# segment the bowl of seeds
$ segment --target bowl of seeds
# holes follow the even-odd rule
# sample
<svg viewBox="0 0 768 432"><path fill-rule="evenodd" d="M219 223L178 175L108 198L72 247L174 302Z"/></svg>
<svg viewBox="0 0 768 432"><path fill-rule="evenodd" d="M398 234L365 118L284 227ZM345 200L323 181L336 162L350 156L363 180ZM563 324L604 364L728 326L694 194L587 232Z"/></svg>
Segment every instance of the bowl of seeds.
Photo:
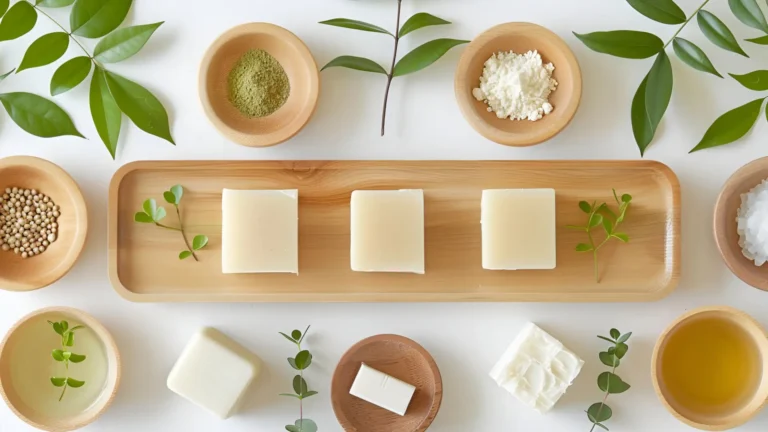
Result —
<svg viewBox="0 0 768 432"><path fill-rule="evenodd" d="M62 168L48 161L33 157L17 156L0 159L0 289L12 291L29 291L45 287L60 279L73 267L83 248L87 232L87 211L85 201L77 184Z"/></svg>
<svg viewBox="0 0 768 432"><path fill-rule="evenodd" d="M202 104L209 119L224 136L238 144L254 147L272 146L284 142L299 133L309 121L315 111L318 102L320 82L317 65L309 49L296 35L281 27L266 23L250 23L235 27L217 38L207 51L201 63L199 79L199 91Z"/></svg>

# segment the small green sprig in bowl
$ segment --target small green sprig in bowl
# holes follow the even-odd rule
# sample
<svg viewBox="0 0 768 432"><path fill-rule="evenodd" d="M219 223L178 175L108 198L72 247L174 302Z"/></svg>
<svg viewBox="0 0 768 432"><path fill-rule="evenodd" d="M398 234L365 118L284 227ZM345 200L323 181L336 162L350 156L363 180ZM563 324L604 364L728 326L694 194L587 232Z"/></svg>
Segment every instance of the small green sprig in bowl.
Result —
<svg viewBox="0 0 768 432"><path fill-rule="evenodd" d="M47 321L61 338L61 348L54 349L51 353L52 358L57 362L65 364L66 376L51 377L49 381L56 387L63 389L58 400L61 402L65 395L67 388L79 388L85 385L85 381L80 381L69 376L69 369L70 363L80 363L86 360L86 356L74 353L70 350L74 345L75 331L85 327L79 324L69 329L69 323L65 320L57 322Z"/></svg>
<svg viewBox="0 0 768 432"><path fill-rule="evenodd" d="M310 389L304 377L304 371L312 364L312 354L307 350L302 349L302 343L310 328L309 325L303 333L299 330L294 330L289 334L279 332L282 336L297 346L298 352L295 357L291 357L287 359L290 366L299 373L295 376L292 382L294 393L283 393L279 396L291 397L299 400L300 410L300 417L292 424L284 426L287 432L317 432L318 428L316 423L312 420L304 417L303 408L303 400L304 400L319 393Z"/></svg>
<svg viewBox="0 0 768 432"><path fill-rule="evenodd" d="M607 431L610 430L603 423L611 418L613 413L612 409L606 404L609 395L623 393L629 389L630 385L625 382L616 374L616 370L629 349L627 342L633 333L622 334L618 329L610 329L610 337L600 336L597 337L612 344L606 351L599 353L599 358L603 364L613 369L602 373L598 376L597 383L599 388L604 394L602 401L592 404L586 412L589 420L592 424L590 432L594 431L597 426Z"/></svg>

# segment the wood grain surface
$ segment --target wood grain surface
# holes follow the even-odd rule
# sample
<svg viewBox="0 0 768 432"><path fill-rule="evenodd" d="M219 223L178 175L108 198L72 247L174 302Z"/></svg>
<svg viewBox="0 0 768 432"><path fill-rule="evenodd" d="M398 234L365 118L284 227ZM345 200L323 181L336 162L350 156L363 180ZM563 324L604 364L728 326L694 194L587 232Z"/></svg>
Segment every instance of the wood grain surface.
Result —
<svg viewBox="0 0 768 432"><path fill-rule="evenodd" d="M160 161L131 163L121 168L111 180L109 203L109 274L114 287L127 300L147 302L200 301L253 302L497 301L606 302L659 300L676 286L680 272L680 195L678 179L666 165L650 161L338 161ZM277 274L224 275L221 271L221 189L299 189L299 275ZM351 272L350 268L350 194L357 189L407 189L424 188L425 208L426 275ZM480 199L483 188L554 188L556 192L557 222L557 269L544 271L487 271L481 265ZM575 245L586 240L586 234L564 228L569 224L584 224L586 216L578 207L579 200L611 200L611 187L634 197L631 211L622 229L631 237L630 243L609 242L600 252L601 283L594 282L592 255L575 252ZM186 188L181 213L190 235L207 234L211 244L199 254L201 262L177 260L184 245L179 233L132 221L144 200L153 197L162 203L162 192L178 182ZM175 215L170 211L165 223L176 224Z"/></svg>

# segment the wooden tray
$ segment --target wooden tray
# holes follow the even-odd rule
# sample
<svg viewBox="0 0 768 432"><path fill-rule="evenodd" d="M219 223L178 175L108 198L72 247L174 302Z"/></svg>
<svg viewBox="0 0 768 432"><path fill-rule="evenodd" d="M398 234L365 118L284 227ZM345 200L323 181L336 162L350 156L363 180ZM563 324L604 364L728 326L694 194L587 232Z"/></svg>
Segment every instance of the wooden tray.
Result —
<svg viewBox="0 0 768 432"><path fill-rule="evenodd" d="M515 301L590 302L651 301L665 297L676 286L680 272L680 195L678 179L666 165L651 161L165 161L132 163L122 167L111 180L109 203L109 276L117 292L128 300L144 302L328 302ZM299 189L300 275L277 274L222 275L221 270L221 188L250 189ZM426 275L351 272L350 267L349 196L355 189L395 189L422 188L425 192ZM556 188L557 224L557 269L546 271L486 271L481 266L480 198L483 188ZM564 225L584 223L585 215L577 206L579 200L609 200L612 187L634 196L631 212L623 227L632 240L627 244L608 243L600 252L601 283L594 283L591 255L574 252L575 245L585 240L584 233L567 230ZM132 221L143 200L152 196L162 203L162 192L177 183L186 188L181 212L190 234L207 234L211 244L200 253L201 262L177 260L183 243L178 233Z"/></svg>

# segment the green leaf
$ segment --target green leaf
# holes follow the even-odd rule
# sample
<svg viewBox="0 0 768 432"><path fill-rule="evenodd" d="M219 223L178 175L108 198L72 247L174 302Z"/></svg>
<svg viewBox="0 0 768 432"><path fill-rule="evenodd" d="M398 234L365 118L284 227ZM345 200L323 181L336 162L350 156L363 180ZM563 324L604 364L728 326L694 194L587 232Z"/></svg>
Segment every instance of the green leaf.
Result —
<svg viewBox="0 0 768 432"><path fill-rule="evenodd" d="M136 126L148 133L166 140L175 145L170 132L170 127L167 112L158 99L149 91L136 83L111 72L105 72L107 85L118 106L133 122Z"/></svg>
<svg viewBox="0 0 768 432"><path fill-rule="evenodd" d="M311 364L312 360L312 356L310 352L306 350L301 350L297 355L295 361L296 365L299 370L304 370L308 368Z"/></svg>
<svg viewBox="0 0 768 432"><path fill-rule="evenodd" d="M619 57L633 59L643 59L648 58L657 54L663 50L664 44L660 38L650 33L637 31L623 30L617 31L597 32L586 34L579 34L574 32L574 35L582 41L586 46L594 51Z"/></svg>
<svg viewBox="0 0 768 432"><path fill-rule="evenodd" d="M598 386L602 392L606 392L610 394L618 394L622 393L626 391L630 388L630 385L621 380L619 376L611 372L602 372L598 377Z"/></svg>
<svg viewBox="0 0 768 432"><path fill-rule="evenodd" d="M693 43L685 39L676 36L673 41L673 47L675 53L679 59L691 67L697 70L712 74L721 78L723 77L715 68L708 57L703 50Z"/></svg>
<svg viewBox="0 0 768 432"><path fill-rule="evenodd" d="M154 221L151 216L143 212L137 212L134 216L134 221L140 223L153 223Z"/></svg>
<svg viewBox="0 0 768 432"><path fill-rule="evenodd" d="M301 339L302 334L300 330L293 330L291 334L291 336L294 340L298 340Z"/></svg>
<svg viewBox="0 0 768 432"><path fill-rule="evenodd" d="M633 197L629 194L623 194L621 198L621 200L623 203L627 203L631 202L632 198Z"/></svg>
<svg viewBox="0 0 768 432"><path fill-rule="evenodd" d="M625 243L627 243L629 242L629 238L627 234L623 233L612 233L611 235L621 241Z"/></svg>
<svg viewBox="0 0 768 432"><path fill-rule="evenodd" d="M708 129L701 140L690 152L694 152L731 143L741 138L747 134L755 123L759 115L763 102L762 98L753 101L729 111L718 118Z"/></svg>
<svg viewBox="0 0 768 432"><path fill-rule="evenodd" d="M376 62L365 58L352 56L341 56L336 58L324 66L321 71L334 67L341 67L360 71L387 74L386 70Z"/></svg>
<svg viewBox="0 0 768 432"><path fill-rule="evenodd" d="M729 75L745 87L751 90L760 91L764 91L768 90L768 70L759 70L743 75L729 74Z"/></svg>
<svg viewBox="0 0 768 432"><path fill-rule="evenodd" d="M595 423L595 426L597 426L601 428L606 431L610 431L609 430L606 426L601 423Z"/></svg>
<svg viewBox="0 0 768 432"><path fill-rule="evenodd" d="M300 395L307 392L308 391L308 387L306 382L303 377L299 376L301 375L297 375L294 377L293 384L293 388L296 394Z"/></svg>
<svg viewBox="0 0 768 432"><path fill-rule="evenodd" d="M172 186L169 191L172 193L175 199L174 204L179 205L183 197L183 194L184 190L182 186L177 184L177 185Z"/></svg>
<svg viewBox="0 0 768 432"><path fill-rule="evenodd" d="M198 235L193 238L193 249L195 250L199 250L203 248L207 245L209 240L207 236L203 235Z"/></svg>
<svg viewBox="0 0 768 432"><path fill-rule="evenodd" d="M744 24L750 27L760 30L765 33L768 33L768 23L761 9L756 0L728 0L729 6L734 15Z"/></svg>
<svg viewBox="0 0 768 432"><path fill-rule="evenodd" d="M646 104L646 99L648 75L646 75L635 94L631 108L631 117L633 132L635 139L642 156L647 148L653 140L656 130L650 119Z"/></svg>
<svg viewBox="0 0 768 432"><path fill-rule="evenodd" d="M7 12L0 23L0 41L14 40L24 35L33 29L37 21L38 15L33 6L25 1L19 1L12 6Z"/></svg>
<svg viewBox="0 0 768 432"><path fill-rule="evenodd" d="M338 18L320 22L320 24L356 30L386 34L393 36L389 31L378 26L368 23L362 21L354 20L343 18Z"/></svg>
<svg viewBox="0 0 768 432"><path fill-rule="evenodd" d="M66 383L66 378L61 377L63 378L51 377L53 378L50 378L51 383L56 387L64 387L64 386Z"/></svg>
<svg viewBox="0 0 768 432"><path fill-rule="evenodd" d="M65 330L64 330L59 322L53 322L55 323L51 323L53 330L58 334L62 336Z"/></svg>
<svg viewBox="0 0 768 432"><path fill-rule="evenodd" d="M80 363L86 360L86 356L73 353L72 353L69 359L72 363Z"/></svg>
<svg viewBox="0 0 768 432"><path fill-rule="evenodd" d="M52 357L55 361L59 362L63 362L65 359L63 355L63 351L59 349L56 349L52 351Z"/></svg>
<svg viewBox="0 0 768 432"><path fill-rule="evenodd" d="M2 81L15 72L16 69L15 68L4 74L0 75L0 82Z"/></svg>
<svg viewBox="0 0 768 432"><path fill-rule="evenodd" d="M592 249L592 247L590 245L582 243L577 244L577 245L575 250L578 252L584 252L591 251Z"/></svg>
<svg viewBox="0 0 768 432"><path fill-rule="evenodd" d="M603 422L609 420L612 416L612 410L607 404L601 403L596 403L590 406L587 412L589 420L594 423L598 423Z"/></svg>
<svg viewBox="0 0 768 432"><path fill-rule="evenodd" d="M152 35L164 22L159 22L152 24L135 26L119 29L108 35L99 41L94 50L94 58L103 63L114 63L122 61L134 55L140 51Z"/></svg>
<svg viewBox="0 0 768 432"><path fill-rule="evenodd" d="M606 341L611 343L614 344L615 342L615 341L607 337L603 336L596 336L599 338Z"/></svg>
<svg viewBox="0 0 768 432"><path fill-rule="evenodd" d="M755 38L746 39L746 41L760 45L768 45L768 34L767 36L763 36Z"/></svg>
<svg viewBox="0 0 768 432"><path fill-rule="evenodd" d="M614 328L610 330L610 334L611 338L616 339L620 337L621 333L616 329Z"/></svg>
<svg viewBox="0 0 768 432"><path fill-rule="evenodd" d="M71 59L62 64L55 72L51 80L50 87L51 96L56 96L72 89L81 83L87 77L91 70L92 60L86 56L79 56Z"/></svg>
<svg viewBox="0 0 768 432"><path fill-rule="evenodd" d="M599 352L599 357L602 363L607 366L612 367L618 367L620 363L620 361L613 353L605 352L601 352L600 354Z"/></svg>
<svg viewBox="0 0 768 432"><path fill-rule="evenodd" d="M102 141L113 158L115 158L122 121L122 114L108 87L104 70L99 67L96 67L92 78L89 97L91 115L98 133Z"/></svg>
<svg viewBox="0 0 768 432"><path fill-rule="evenodd" d="M318 392L316 391L309 391L301 395L302 399L305 399L313 396L318 394Z"/></svg>
<svg viewBox="0 0 768 432"><path fill-rule="evenodd" d="M580 201L578 205L579 207L583 212L588 214L592 212L592 207L588 202L584 201Z"/></svg>
<svg viewBox="0 0 768 432"><path fill-rule="evenodd" d="M653 20L664 24L675 25L684 23L686 20L685 12L672 0L627 0L630 5L636 10L645 16Z"/></svg>
<svg viewBox="0 0 768 432"><path fill-rule="evenodd" d="M74 333L70 332L67 332L65 338L65 340L64 345L70 347L74 346Z"/></svg>
<svg viewBox="0 0 768 432"><path fill-rule="evenodd" d="M72 353L68 351L64 351L63 350L62 355L65 360L69 360L72 355Z"/></svg>
<svg viewBox="0 0 768 432"><path fill-rule="evenodd" d="M296 370L300 370L296 364L295 358L288 358L287 360L289 364L292 368Z"/></svg>
<svg viewBox="0 0 768 432"><path fill-rule="evenodd" d="M10 0L0 0L0 17L1 17L8 11L10 4Z"/></svg>
<svg viewBox="0 0 768 432"><path fill-rule="evenodd" d="M192 252L188 250L185 250L179 253L179 260L183 260L192 256Z"/></svg>
<svg viewBox="0 0 768 432"><path fill-rule="evenodd" d="M613 229L613 225L611 221L606 217L602 217L602 224L604 229L606 233L610 235L612 233Z"/></svg>
<svg viewBox="0 0 768 432"><path fill-rule="evenodd" d="M163 197L167 203L171 204L176 205L176 201L175 197L172 192L168 191L166 191L163 193Z"/></svg>
<svg viewBox="0 0 768 432"><path fill-rule="evenodd" d="M155 199L151 198L146 200L145 200L142 205L144 212L152 217L156 214L157 210L157 203Z"/></svg>
<svg viewBox="0 0 768 432"><path fill-rule="evenodd" d="M36 3L38 6L50 8L57 8L66 7L72 5L76 0L36 0Z"/></svg>
<svg viewBox="0 0 768 432"><path fill-rule="evenodd" d="M80 381L72 378L67 378L67 385L70 387L74 388L78 388L82 387L85 383L84 381Z"/></svg>
<svg viewBox="0 0 768 432"><path fill-rule="evenodd" d="M20 73L24 70L44 66L49 64L61 58L68 48L70 39L68 34L63 32L54 32L42 36L33 42L28 48L16 73Z"/></svg>
<svg viewBox="0 0 768 432"><path fill-rule="evenodd" d="M298 432L317 432L318 428L314 421L310 419L304 418L303 421L298 419L295 423Z"/></svg>
<svg viewBox="0 0 768 432"><path fill-rule="evenodd" d="M653 65L648 75L645 98L645 106L649 121L655 133L668 107L671 98L673 87L673 75L671 63L665 51L661 51Z"/></svg>
<svg viewBox="0 0 768 432"><path fill-rule="evenodd" d="M30 93L17 92L0 94L0 101L14 122L25 131L33 135L44 138L58 137L67 135L72 136L83 137L74 125L68 114L55 103L44 98Z"/></svg>
<svg viewBox="0 0 768 432"><path fill-rule="evenodd" d="M284 337L290 341L294 343L296 343L296 340L286 334L282 332L279 332L279 334L280 334Z"/></svg>
<svg viewBox="0 0 768 432"><path fill-rule="evenodd" d="M394 69L393 77L402 76L419 71L431 65L441 58L453 47L464 44L469 43L469 41L452 39L438 39L426 43L416 48L399 60Z"/></svg>
<svg viewBox="0 0 768 432"><path fill-rule="evenodd" d="M603 216L599 214L595 213L590 217L588 224L590 228L593 228L601 224L603 220Z"/></svg>
<svg viewBox="0 0 768 432"><path fill-rule="evenodd" d="M74 327L70 329L69 328L69 332L76 332L74 331L84 328L86 328L82 325L78 325Z"/></svg>
<svg viewBox="0 0 768 432"><path fill-rule="evenodd" d="M157 210L154 215L153 218L155 221L159 221L165 218L167 214L165 209L162 207L158 207Z"/></svg>
<svg viewBox="0 0 768 432"><path fill-rule="evenodd" d="M624 343L631 337L632 333L633 332L629 332L619 337L617 340L620 343Z"/></svg>
<svg viewBox="0 0 768 432"><path fill-rule="evenodd" d="M719 47L746 57L750 57L742 50L730 29L717 17L713 14L705 10L700 10L697 15L697 22L702 32L711 42Z"/></svg>
<svg viewBox="0 0 768 432"><path fill-rule="evenodd" d="M70 28L72 33L76 35L88 38L99 38L104 36L116 29L125 19L132 4L132 0L77 0L75 3L70 15Z"/></svg>
<svg viewBox="0 0 768 432"><path fill-rule="evenodd" d="M65 320L61 320L63 321L60 321L60 325L63 331L65 332L67 331L69 327L69 323Z"/></svg>
<svg viewBox="0 0 768 432"><path fill-rule="evenodd" d="M399 36L401 38L410 33L425 27L443 25L451 24L450 22L427 13L417 13L407 20L403 25L399 31Z"/></svg>
<svg viewBox="0 0 768 432"><path fill-rule="evenodd" d="M621 359L625 356L628 351L629 347L626 343L618 343L616 346L615 352L614 352L616 356L620 359Z"/></svg>
<svg viewBox="0 0 768 432"><path fill-rule="evenodd" d="M284 393L280 393L279 396L290 397L292 397L298 399L302 399L302 397L300 395Z"/></svg>
<svg viewBox="0 0 768 432"><path fill-rule="evenodd" d="M301 431L297 426L293 425L286 425L285 428L288 432L301 432Z"/></svg>

